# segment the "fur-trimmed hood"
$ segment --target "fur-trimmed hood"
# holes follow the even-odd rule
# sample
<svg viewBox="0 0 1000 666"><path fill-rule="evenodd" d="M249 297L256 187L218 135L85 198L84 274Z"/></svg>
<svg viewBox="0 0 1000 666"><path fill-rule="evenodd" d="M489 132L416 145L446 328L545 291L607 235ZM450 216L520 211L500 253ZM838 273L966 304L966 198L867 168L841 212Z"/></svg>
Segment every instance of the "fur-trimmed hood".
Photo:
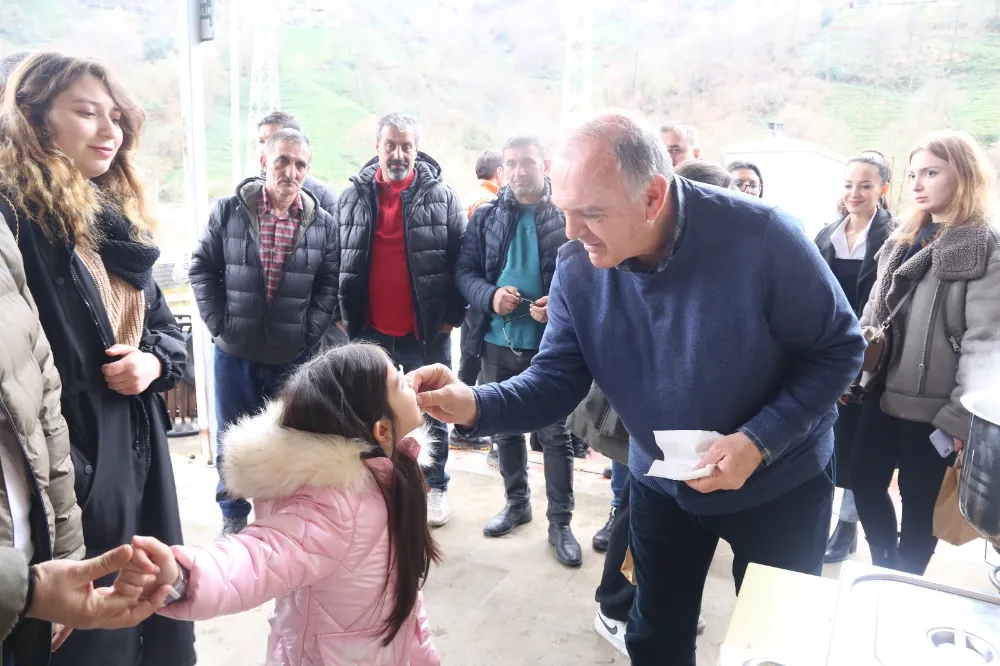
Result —
<svg viewBox="0 0 1000 666"><path fill-rule="evenodd" d="M362 459L362 455L369 447L368 443L335 435L319 435L283 427L277 424L281 404L272 402L258 415L243 418L223 435L221 443L224 451L222 473L227 491L234 496L261 499L275 499L291 495L302 486L326 487L345 492L360 491L375 481L371 470L381 464L392 464L385 458ZM426 432L422 429L411 434L421 445L419 461L423 467L430 455Z"/></svg>

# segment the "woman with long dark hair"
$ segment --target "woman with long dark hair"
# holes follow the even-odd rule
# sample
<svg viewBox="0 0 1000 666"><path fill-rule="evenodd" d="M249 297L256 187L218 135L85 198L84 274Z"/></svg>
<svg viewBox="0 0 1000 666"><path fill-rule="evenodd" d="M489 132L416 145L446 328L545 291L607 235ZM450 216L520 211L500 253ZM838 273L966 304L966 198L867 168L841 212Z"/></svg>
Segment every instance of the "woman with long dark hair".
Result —
<svg viewBox="0 0 1000 666"><path fill-rule="evenodd" d="M994 174L986 156L970 135L946 130L926 136L909 154L908 175L914 206L886 242L879 256L876 282L860 323L885 332L881 370L861 378L865 388L852 459L851 476L858 511L875 564L922 576L936 548L937 538L933 534L933 512L945 472L969 435L971 416L960 400L970 390L996 380L979 374L986 370L1000 347L1000 245L992 216ZM902 504L901 530L897 533L897 518L888 490L896 464Z"/></svg>
<svg viewBox="0 0 1000 666"><path fill-rule="evenodd" d="M24 260L27 284L38 305L40 319L62 381L62 409L69 428L76 491L88 556L95 556L130 541L135 534L150 534L172 545L181 543L180 519L166 436L168 420L161 393L179 381L187 359L181 333L151 272L159 251L153 243L154 222L133 162L144 116L129 95L99 63L49 52L29 55L13 70L5 85L0 117L0 211L15 237ZM74 632L51 660L58 666L183 666L195 663L193 625L155 616L132 630Z"/></svg>
<svg viewBox="0 0 1000 666"><path fill-rule="evenodd" d="M368 343L355 343L326 352L302 366L287 380L276 401L261 415L243 420L224 434L223 480L230 492L254 499L256 522L208 546L168 548L155 540L138 538L133 543L161 568L161 576L149 589L168 583L187 592L161 612L171 617L199 620L241 612L276 598L266 660L269 665L330 664L428 665L440 663L431 636L420 589L439 553L427 522L426 484L416 458L421 448L413 432L425 423L410 384L381 348ZM125 570L121 581L142 586L142 571Z"/></svg>
<svg viewBox="0 0 1000 666"><path fill-rule="evenodd" d="M876 279L877 263L876 256L893 229L893 222L886 197L891 179L891 170L883 154L869 149L849 159L844 168L844 193L837 205L838 221L821 231L815 242L836 277L856 314L860 317ZM839 416L835 426L836 484L844 490L837 523L824 560L828 563L843 561L856 551L858 518L850 476L851 459L861 407L856 399L843 398L839 407Z"/></svg>

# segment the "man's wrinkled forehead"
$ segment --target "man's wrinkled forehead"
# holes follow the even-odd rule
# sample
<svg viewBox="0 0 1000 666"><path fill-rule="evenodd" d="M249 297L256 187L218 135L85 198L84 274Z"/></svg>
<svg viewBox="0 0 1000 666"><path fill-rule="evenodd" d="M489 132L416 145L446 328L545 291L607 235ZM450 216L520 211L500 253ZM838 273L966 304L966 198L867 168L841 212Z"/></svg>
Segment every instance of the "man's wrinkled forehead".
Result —
<svg viewBox="0 0 1000 666"><path fill-rule="evenodd" d="M311 162L311 151L309 147L304 144L285 141L279 141L271 150L267 155L269 161L274 162L282 158L288 161L293 162L301 160L307 163Z"/></svg>
<svg viewBox="0 0 1000 666"><path fill-rule="evenodd" d="M553 191L552 198L556 205L564 209L571 208L592 199L601 192L611 189L621 178L611 152L611 145L604 141L589 139L579 139L565 144L555 157L551 173Z"/></svg>

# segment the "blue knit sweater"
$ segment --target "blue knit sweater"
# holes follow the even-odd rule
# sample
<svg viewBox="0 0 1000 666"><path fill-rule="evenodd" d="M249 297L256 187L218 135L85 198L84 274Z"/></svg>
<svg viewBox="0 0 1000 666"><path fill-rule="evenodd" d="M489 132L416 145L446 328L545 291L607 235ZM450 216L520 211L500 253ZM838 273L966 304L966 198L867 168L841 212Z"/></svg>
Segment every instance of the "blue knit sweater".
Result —
<svg viewBox="0 0 1000 666"><path fill-rule="evenodd" d="M791 216L751 198L676 178L686 219L683 235L669 264L662 271L648 274L595 268L580 244L572 241L563 248L549 295L548 322L538 354L527 371L508 381L475 388L480 417L475 431L481 434L532 432L573 411L595 379L631 434L630 467L636 480L675 497L682 508L697 515L728 514L762 505L822 472L832 458L836 403L859 371L865 345L858 322L829 267ZM653 460L661 456L652 434L658 430L709 430L727 434L742 430L760 447L765 460L740 490L701 494L682 483L645 476Z"/></svg>

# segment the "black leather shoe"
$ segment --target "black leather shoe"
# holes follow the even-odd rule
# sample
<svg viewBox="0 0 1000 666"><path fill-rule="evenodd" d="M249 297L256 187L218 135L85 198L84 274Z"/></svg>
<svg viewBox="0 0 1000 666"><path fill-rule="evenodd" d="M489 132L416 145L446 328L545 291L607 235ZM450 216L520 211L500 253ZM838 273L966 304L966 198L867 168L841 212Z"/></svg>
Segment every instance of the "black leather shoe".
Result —
<svg viewBox="0 0 1000 666"><path fill-rule="evenodd" d="M592 541L592 545L595 550L602 553L607 551L609 546L610 534L616 515L616 508L612 507L610 511L608 519L605 525L595 533Z"/></svg>
<svg viewBox="0 0 1000 666"><path fill-rule="evenodd" d="M489 521L486 525L483 530L484 535L488 537L498 537L503 536L509 533L519 526L531 522L532 518L532 512L530 503L516 503L508 502L502 511Z"/></svg>
<svg viewBox="0 0 1000 666"><path fill-rule="evenodd" d="M827 550L824 559L824 563L836 563L845 561L853 554L857 551L858 539L857 522L852 522L839 521L834 532L829 541Z"/></svg>
<svg viewBox="0 0 1000 666"><path fill-rule="evenodd" d="M568 567L579 567L582 563L582 550L578 542L572 533L569 525L560 525L550 524L549 527L548 537L549 543L555 547L556 555L559 562Z"/></svg>

